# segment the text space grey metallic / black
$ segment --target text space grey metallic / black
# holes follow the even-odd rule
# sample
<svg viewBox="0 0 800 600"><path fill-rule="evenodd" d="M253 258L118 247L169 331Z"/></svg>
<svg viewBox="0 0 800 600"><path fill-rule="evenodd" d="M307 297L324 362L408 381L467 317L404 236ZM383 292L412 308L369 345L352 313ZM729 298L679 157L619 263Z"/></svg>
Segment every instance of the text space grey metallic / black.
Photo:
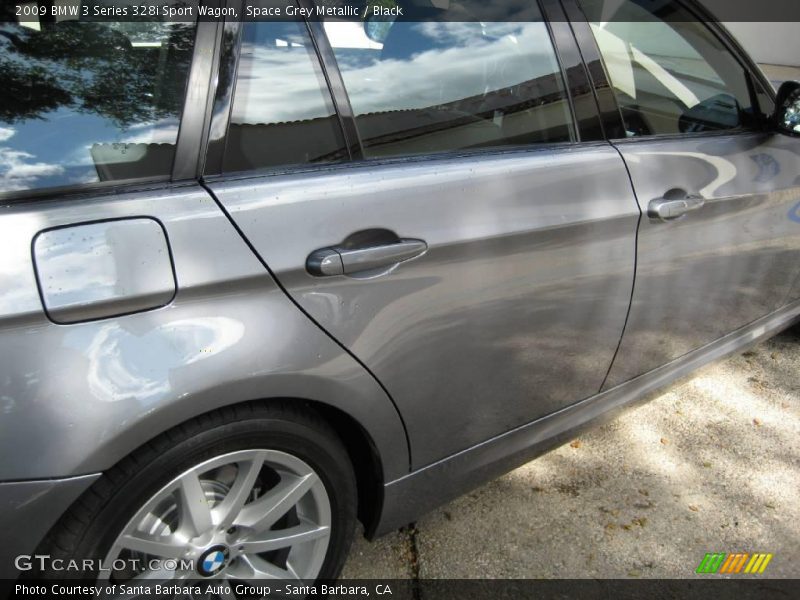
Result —
<svg viewBox="0 0 800 600"><path fill-rule="evenodd" d="M535 457L708 363L777 333L800 317L800 83L786 82L777 93L729 34L693 2L546 0L530 4L529 22L481 20L482 3L466 0L431 9L429 21L202 21L195 23L119 23L7 15L0 38L0 84L7 92L0 110L0 532L0 577L70 576L122 583L146 576L167 579L330 579L342 569L359 518L370 538L404 525L425 512ZM61 572L56 565L90 558L111 568Z"/></svg>

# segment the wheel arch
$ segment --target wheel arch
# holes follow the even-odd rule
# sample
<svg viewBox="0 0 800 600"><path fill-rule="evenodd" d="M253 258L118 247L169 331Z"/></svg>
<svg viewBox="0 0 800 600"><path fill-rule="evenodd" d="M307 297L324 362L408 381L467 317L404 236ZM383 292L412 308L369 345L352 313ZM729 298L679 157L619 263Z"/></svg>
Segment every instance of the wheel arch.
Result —
<svg viewBox="0 0 800 600"><path fill-rule="evenodd" d="M383 507L384 491L384 478L380 453L371 436L357 420L342 410L327 404L308 400L304 402L319 413L326 422L334 429L345 447L356 475L358 495L358 510L357 515L364 528L365 537L371 539L379 522Z"/></svg>
<svg viewBox="0 0 800 600"><path fill-rule="evenodd" d="M234 402L199 412L158 431L151 430L152 434L146 439L140 438L138 445L129 449L121 458L102 470L107 471L126 458L159 437L165 435L191 421L207 419L209 415L219 411L228 410L242 411L251 406L287 403L315 413L332 428L346 449L356 475L358 495L358 518L363 523L366 537L371 537L380 518L383 504L383 492L385 480L385 459L373 436L368 430L355 416L332 404L309 398L297 396L269 396Z"/></svg>
<svg viewBox="0 0 800 600"><path fill-rule="evenodd" d="M212 422L214 413L233 412L242 420L246 420L252 409L258 406L287 405L315 416L329 426L338 437L347 452L356 477L357 495L357 517L364 527L365 536L371 538L380 519L383 503L383 470L380 452L369 432L351 415L339 408L320 401L297 397L272 397L242 401L222 406L197 414L152 435L102 472L107 473L158 439L164 437L171 437L173 433L193 421L201 423ZM37 545L40 549L53 541L53 533L70 514L72 506L78 504L85 495L92 494L94 485L104 485L102 475L72 502L67 510L59 517Z"/></svg>

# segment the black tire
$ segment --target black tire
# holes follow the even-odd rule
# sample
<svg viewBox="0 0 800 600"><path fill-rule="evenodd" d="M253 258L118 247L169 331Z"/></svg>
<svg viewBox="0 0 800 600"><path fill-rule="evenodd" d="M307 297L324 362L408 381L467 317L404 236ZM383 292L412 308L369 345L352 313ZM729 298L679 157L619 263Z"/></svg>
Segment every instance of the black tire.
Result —
<svg viewBox="0 0 800 600"><path fill-rule="evenodd" d="M228 452L258 448L282 451L300 458L314 469L323 483L330 502L331 526L328 548L318 579L334 579L339 575L352 542L355 528L357 496L355 476L347 452L334 430L311 408L291 402L251 403L227 408L201 416L168 431L138 449L101 476L99 480L74 503L44 540L36 552L67 561L87 558L102 560L122 529L145 502L181 473L204 461ZM39 577L95 579L98 573L77 573L48 569L39 573Z"/></svg>

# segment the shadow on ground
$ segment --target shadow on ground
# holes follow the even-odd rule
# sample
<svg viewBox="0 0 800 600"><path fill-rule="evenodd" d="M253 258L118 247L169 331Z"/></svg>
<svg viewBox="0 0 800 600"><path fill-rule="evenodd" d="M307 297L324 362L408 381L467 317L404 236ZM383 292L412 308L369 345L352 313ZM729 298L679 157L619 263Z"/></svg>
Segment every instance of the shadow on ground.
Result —
<svg viewBox="0 0 800 600"><path fill-rule="evenodd" d="M701 371L692 380L612 422L532 462L420 519L413 530L399 531L372 543L358 540L342 577L395 578L456 578L691 577L706 552L769 552L775 555L764 576L800 577L800 326L737 356Z"/></svg>

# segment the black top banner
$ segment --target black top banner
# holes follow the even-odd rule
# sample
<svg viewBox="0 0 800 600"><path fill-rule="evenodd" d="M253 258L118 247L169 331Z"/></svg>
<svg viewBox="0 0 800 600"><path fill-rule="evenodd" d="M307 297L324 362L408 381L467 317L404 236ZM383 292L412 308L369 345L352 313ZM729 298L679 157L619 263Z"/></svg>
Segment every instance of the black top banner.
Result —
<svg viewBox="0 0 800 600"><path fill-rule="evenodd" d="M304 19L311 21L338 20L494 22L524 22L541 20L541 6L537 0L217 0L45 0L18 2L3 0L0 21L21 23L28 22L71 20L106 22L112 21L193 22L198 20L257 21L274 21ZM731 22L800 22L800 0L541 0L541 3L563 3L576 5L580 9L570 14L592 21L648 21L655 17L668 21L689 20Z"/></svg>

